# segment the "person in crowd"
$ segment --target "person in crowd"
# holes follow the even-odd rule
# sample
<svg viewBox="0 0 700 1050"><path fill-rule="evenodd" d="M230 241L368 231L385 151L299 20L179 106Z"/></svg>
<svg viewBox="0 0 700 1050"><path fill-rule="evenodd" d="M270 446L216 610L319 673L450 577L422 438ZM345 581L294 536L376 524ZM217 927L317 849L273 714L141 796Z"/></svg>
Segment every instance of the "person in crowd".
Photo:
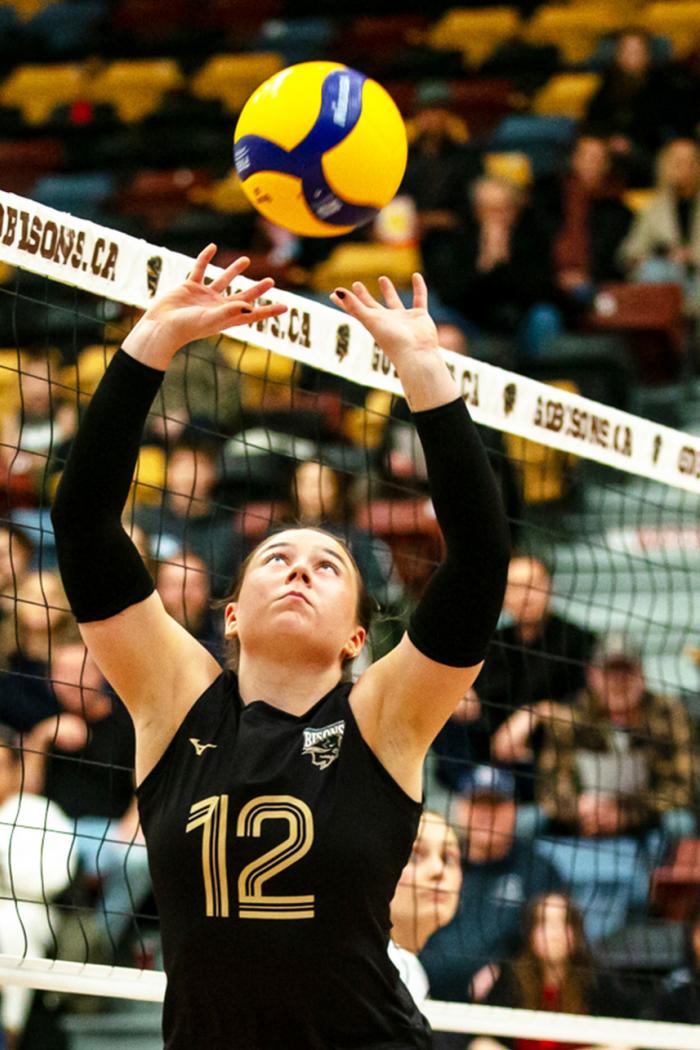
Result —
<svg viewBox="0 0 700 1050"><path fill-rule="evenodd" d="M454 919L430 938L419 956L428 975L432 997L452 1001L482 1001L493 983L492 964L512 955L519 947L522 910L527 900L536 894L559 890L561 878L551 863L533 851L531 842L515 839L516 811L514 776L508 771L486 766L475 766L463 776L460 793L455 800L454 818L458 829L464 832L466 843L463 871L463 882L458 911Z"/></svg>
<svg viewBox="0 0 700 1050"><path fill-rule="evenodd" d="M489 655L475 687L480 706L478 715L468 721L454 715L435 742L434 751L439 757L437 776L445 786L455 790L466 759L511 766L516 774L519 809L519 832L526 833L531 822L537 822L538 812L532 809L534 794L533 750L538 751L541 744L541 732L530 736L526 747L514 745L513 721L517 720L516 729L527 716L522 713L545 698L550 702L564 700L582 688L585 682L585 666L594 643L593 634L552 611L552 576L541 558L517 552L510 560L503 611L508 620L495 632ZM543 721L548 712L542 707L537 713Z"/></svg>
<svg viewBox="0 0 700 1050"><path fill-rule="evenodd" d="M544 893L536 896L529 901L524 915L522 947L514 959L506 961L497 967L498 975L486 999L488 1005L522 1009L545 1010L572 1014L628 1017L634 1015L631 999L608 973L603 974L595 962L585 936L582 914L569 897L562 893ZM548 1039L476 1037L468 1045L468 1050L570 1050L573 1045L580 1048L587 1047L583 1030L583 1039L576 1042Z"/></svg>
<svg viewBox="0 0 700 1050"><path fill-rule="evenodd" d="M401 598L402 589L389 548L383 541L353 523L355 507L347 476L325 464L311 460L298 464L292 478L287 518L291 522L307 527L320 527L339 535L349 545L369 592L378 603L385 607L395 605Z"/></svg>
<svg viewBox="0 0 700 1050"><path fill-rule="evenodd" d="M467 147L468 131L462 119L454 113L447 85L428 82L419 87L415 114L408 124L409 147L406 171L400 192L408 195L415 205L419 233L422 237L433 230L454 229L459 225L465 204L465 186L478 172L474 154Z"/></svg>
<svg viewBox="0 0 700 1050"><path fill-rule="evenodd" d="M223 636L217 619L212 611L209 571L204 561L191 551L186 549L175 553L171 558L159 562L155 575L156 587L166 611L194 637L202 643L218 660L222 657Z"/></svg>
<svg viewBox="0 0 700 1050"><path fill-rule="evenodd" d="M617 167L625 174L628 185L647 185L651 172L653 156L666 138L673 134L674 122L683 120L676 104L679 98L671 70L654 65L650 40L646 33L637 29L630 29L621 33L618 39L612 63L605 72L599 87L590 100L583 121L586 131L606 139Z"/></svg>
<svg viewBox="0 0 700 1050"><path fill-rule="evenodd" d="M628 235L620 247L620 256L630 279L649 282L668 281L677 283L683 287L686 312L696 319L700 314L700 286L698 274L700 263L700 147L691 139L676 139L664 147L658 155L656 167L656 189L647 206L638 213Z"/></svg>
<svg viewBox="0 0 700 1050"><path fill-rule="evenodd" d="M172 448L167 460L166 491L162 505L143 505L134 512L134 521L143 528L150 538L152 554L157 559L169 559L176 550L187 548L204 560L210 572L212 594L218 598L228 593L233 578L244 556L243 538L235 531L232 511L214 502L213 495L218 479L218 446L203 441L194 442L184 439Z"/></svg>
<svg viewBox="0 0 700 1050"><path fill-rule="evenodd" d="M575 142L567 174L539 182L534 192L535 207L551 225L553 254L556 282L564 301L573 314L590 304L598 283L623 278L617 254L619 247L629 229L632 213L622 200L623 184L612 172L609 146L605 139L583 133Z"/></svg>
<svg viewBox="0 0 700 1050"><path fill-rule="evenodd" d="M15 627L16 603L18 591L31 563L34 553L34 545L28 534L9 521L0 519L0 674L6 666L7 659L16 646Z"/></svg>
<svg viewBox="0 0 700 1050"><path fill-rule="evenodd" d="M139 905L151 892L144 841L140 831L134 791L135 744L132 723L122 703L108 692L104 678L79 639L54 646L51 663L51 686L59 707L59 714L40 721L25 737L25 789L44 795L71 819L75 848L85 875L100 882L101 894L96 905L92 932L93 961L114 961L114 950L123 947Z"/></svg>
<svg viewBox="0 0 700 1050"><path fill-rule="evenodd" d="M391 906L392 931L389 946L389 954L419 1008L429 995L428 977L417 956L431 935L452 921L458 907L462 878L460 844L454 829L437 812L423 811L411 856L400 877Z"/></svg>
<svg viewBox="0 0 700 1050"><path fill-rule="evenodd" d="M73 848L72 824L59 806L34 790L27 782L19 734L10 727L0 724L0 953L44 959L54 946L59 913L53 902L70 884L76 872L77 856ZM0 1013L8 1050L18 1050L32 1003L32 989L8 985L3 987Z"/></svg>
<svg viewBox="0 0 700 1050"><path fill-rule="evenodd" d="M665 979L656 1005L655 1020L677 1023L700 1025L700 897L694 910L685 923L685 942L686 958L684 966L675 970Z"/></svg>
<svg viewBox="0 0 700 1050"><path fill-rule="evenodd" d="M428 278L444 305L458 311L468 322L475 336L482 332L517 337L519 350L527 356L542 353L548 339L561 331L561 317L553 302L556 296L551 259L551 244L545 224L537 221L521 187L507 179L485 174L473 181L470 188L471 210L465 222L458 229L435 231L422 241L421 249Z"/></svg>
<svg viewBox="0 0 700 1050"><path fill-rule="evenodd" d="M656 695L647 688L638 646L622 633L614 632L599 641L586 668L586 686L574 697L570 706L560 705L554 716L548 710L543 720L545 738L537 762L537 801L550 819L552 827L564 833L590 837L628 835L659 827L671 839L695 833L693 771L694 762L691 725L686 709L678 699ZM511 739L516 748L527 735L511 722ZM538 724L542 717L536 708L529 716L529 725Z"/></svg>
<svg viewBox="0 0 700 1050"><path fill-rule="evenodd" d="M74 620L67 607L67 601L58 573L43 571L31 571L25 575L18 587L14 628L12 632L12 647L7 657L5 670L0 675L0 720L20 732L28 731L39 721L57 712L56 701L46 683L49 660L53 648L74 631Z"/></svg>

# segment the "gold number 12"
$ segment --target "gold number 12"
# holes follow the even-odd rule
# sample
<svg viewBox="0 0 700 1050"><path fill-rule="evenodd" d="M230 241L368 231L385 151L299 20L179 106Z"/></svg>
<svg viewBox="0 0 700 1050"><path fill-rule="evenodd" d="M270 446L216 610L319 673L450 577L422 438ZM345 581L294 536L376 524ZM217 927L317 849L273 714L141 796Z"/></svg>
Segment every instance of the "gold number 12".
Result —
<svg viewBox="0 0 700 1050"><path fill-rule="evenodd" d="M272 895L263 893L264 883L295 863L310 850L314 837L313 815L307 804L298 798L286 795L266 795L252 799L243 806L238 816L236 832L239 837L259 837L265 820L286 820L289 831L286 839L244 867L238 878L238 917L253 919L301 919L314 917L314 895ZM226 845L228 817L228 795L217 795L198 801L191 806L186 832L202 827L202 862L206 916L229 918L229 902Z"/></svg>

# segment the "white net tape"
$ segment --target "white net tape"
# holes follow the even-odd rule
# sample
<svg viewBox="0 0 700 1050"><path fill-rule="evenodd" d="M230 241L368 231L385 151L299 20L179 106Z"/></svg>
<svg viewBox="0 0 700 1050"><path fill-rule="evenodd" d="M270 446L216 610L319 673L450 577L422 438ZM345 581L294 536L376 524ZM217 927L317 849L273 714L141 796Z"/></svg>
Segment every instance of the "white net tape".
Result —
<svg viewBox="0 0 700 1050"><path fill-rule="evenodd" d="M700 493L700 439L565 391L452 352L443 351L476 422L536 441L542 444L695 493ZM182 282L193 264L190 258L0 190L0 260L114 301L145 309L155 296ZM253 344L366 386L401 394L400 384L392 366L361 325L333 308L292 293L275 289L268 298L288 304L288 314L253 327L237 327L232 334ZM212 277L220 272L216 267L208 268ZM240 286L251 283L241 277Z"/></svg>

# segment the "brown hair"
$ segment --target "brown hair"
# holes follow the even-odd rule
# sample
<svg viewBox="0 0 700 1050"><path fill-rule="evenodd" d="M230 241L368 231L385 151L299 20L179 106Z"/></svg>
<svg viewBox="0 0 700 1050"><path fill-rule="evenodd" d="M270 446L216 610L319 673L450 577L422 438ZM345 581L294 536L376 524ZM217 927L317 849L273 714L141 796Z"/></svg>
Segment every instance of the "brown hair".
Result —
<svg viewBox="0 0 700 1050"><path fill-rule="evenodd" d="M279 526L270 531L266 537L257 544L241 563L230 595L214 603L215 607L220 608L238 600L248 568L262 545L273 536L282 532L308 530L315 531L336 541L347 555L354 569L358 590L356 613L357 622L368 632L377 606L375 600L369 593L354 557L347 543L333 532L319 527L295 524ZM236 670L239 653L239 643L237 638L226 640L224 652L227 667ZM347 657L343 663L343 669L352 662L353 657Z"/></svg>
<svg viewBox="0 0 700 1050"><path fill-rule="evenodd" d="M523 924L523 948L513 963L513 972L520 994L519 1001L512 1005L527 1009L542 1009L542 997L544 980L542 960L535 954L532 945L534 931L541 920L545 902L552 897L559 897L566 905L566 922L573 935L573 943L566 967L560 991L559 1011L567 1013L582 1014L588 1013L590 1008L589 998L592 982L593 959L585 935L582 914L576 905L563 893L545 893L536 896L527 904Z"/></svg>

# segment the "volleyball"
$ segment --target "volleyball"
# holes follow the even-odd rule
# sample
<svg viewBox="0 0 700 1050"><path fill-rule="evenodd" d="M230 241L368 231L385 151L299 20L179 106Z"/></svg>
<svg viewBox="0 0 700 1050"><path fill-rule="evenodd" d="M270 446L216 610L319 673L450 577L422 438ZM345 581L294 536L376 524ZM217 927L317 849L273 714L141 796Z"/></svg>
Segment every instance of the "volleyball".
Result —
<svg viewBox="0 0 700 1050"><path fill-rule="evenodd" d="M328 61L311 61L287 67L261 84L247 101L239 117L234 137L234 162L246 196L264 217L300 235L325 237L341 235L371 220L394 196L403 178L407 157L407 143L404 123L398 108L386 90L374 80L342 64Z"/></svg>

